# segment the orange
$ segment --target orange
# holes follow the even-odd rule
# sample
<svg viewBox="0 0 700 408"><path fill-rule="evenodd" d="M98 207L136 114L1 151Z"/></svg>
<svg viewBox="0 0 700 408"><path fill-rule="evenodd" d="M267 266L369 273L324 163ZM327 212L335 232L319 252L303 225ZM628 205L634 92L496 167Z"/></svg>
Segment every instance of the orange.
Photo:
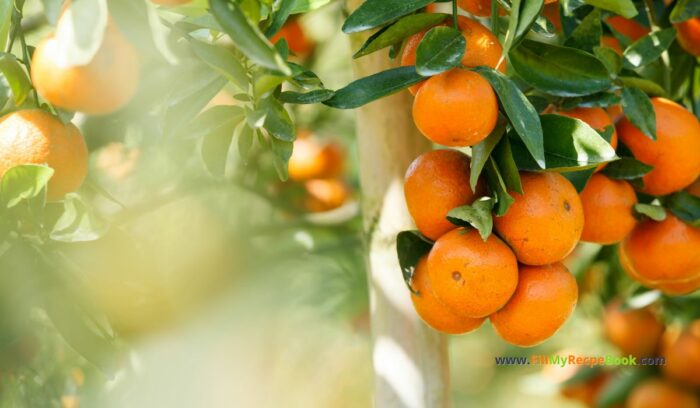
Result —
<svg viewBox="0 0 700 408"><path fill-rule="evenodd" d="M434 13L438 12L438 5L435 3L433 3L426 6L426 12L430 13Z"/></svg>
<svg viewBox="0 0 700 408"><path fill-rule="evenodd" d="M664 285L673 284L670 288L676 294L683 283L689 293L699 287L692 283L700 280L700 228L693 227L683 222L670 213L667 213L666 219L659 222L648 219L639 222L629 235L622 242L619 249L620 261L625 271L633 278L650 287L664 290Z"/></svg>
<svg viewBox="0 0 700 408"><path fill-rule="evenodd" d="M543 9L542 14L545 17L551 22L554 27L556 31L561 31L562 29L561 17L559 9L559 5L556 1L549 4L546 4Z"/></svg>
<svg viewBox="0 0 700 408"><path fill-rule="evenodd" d="M289 160L288 167L289 179L296 181L302 181L319 178L331 178L338 177L342 174L344 167L344 154L341 148L335 143L327 143L323 145L308 136L304 133L300 132L300 136L295 141L293 145L293 153Z"/></svg>
<svg viewBox="0 0 700 408"><path fill-rule="evenodd" d="M641 358L655 356L656 351L664 329L664 325L658 320L656 316L649 308L622 310L620 309L622 302L618 301L613 301L606 308L603 316L603 320L606 338L621 351L623 355L631 355Z"/></svg>
<svg viewBox="0 0 700 408"><path fill-rule="evenodd" d="M664 195L684 189L697 179L700 173L700 123L694 115L683 107L669 100L657 97L651 99L656 114L657 132L657 138L655 142L645 135L625 117L618 124L618 133L621 139L630 149L637 159L655 168L643 177L644 186L641 191L653 195Z"/></svg>
<svg viewBox="0 0 700 408"><path fill-rule="evenodd" d="M666 365L662 366L662 372L668 378L689 386L696 387L700 387L700 320L696 320L680 333L669 331L662 344L662 350L661 354L666 360Z"/></svg>
<svg viewBox="0 0 700 408"><path fill-rule="evenodd" d="M615 105L610 105L606 110L606 111L608 115L614 123L618 123L617 122L624 117L624 112L620 104L613 104ZM614 133L617 134L617 132Z"/></svg>
<svg viewBox="0 0 700 408"><path fill-rule="evenodd" d="M537 266L520 265L518 286L512 297L503 308L489 317L494 328L501 338L512 344L523 347L530 347L541 343L553 335L566 321L574 310L578 297L578 287L575 279L564 265L560 263L549 264L551 265Z"/></svg>
<svg viewBox="0 0 700 408"><path fill-rule="evenodd" d="M478 17L487 17L491 16L491 6L492 0L457 0L457 4L459 8L470 13L471 14ZM499 6L499 15L506 15L505 11ZM549 0L545 2L551 2L557 0Z"/></svg>
<svg viewBox="0 0 700 408"><path fill-rule="evenodd" d="M190 2L192 0L151 0L152 3L160 5L173 6L182 5Z"/></svg>
<svg viewBox="0 0 700 408"><path fill-rule="evenodd" d="M283 38L287 41L289 50L298 56L304 58L311 54L315 46L313 42L306 35L303 28L297 18L290 18L283 26L270 40L273 44Z"/></svg>
<svg viewBox="0 0 700 408"><path fill-rule="evenodd" d="M488 136L495 127L498 117L498 102L495 94L489 82L478 74L474 72L461 69L454 69L432 77L425 82L416 95L413 106L413 118L417 127L427 138L436 143L447 146L471 146L477 144Z"/></svg>
<svg viewBox="0 0 700 408"><path fill-rule="evenodd" d="M649 379L634 388L628 397L625 408L658 408L662 407L685 408L696 408L700 407L696 398L689 392L669 382L659 379Z"/></svg>
<svg viewBox="0 0 700 408"><path fill-rule="evenodd" d="M487 316L501 308L511 297L517 285L518 279L517 261L511 250L496 236L491 234L485 242L476 230L460 228L447 233L438 239L428 255L428 274L435 296L447 307L458 315L473 318L481 318Z"/></svg>
<svg viewBox="0 0 700 408"><path fill-rule="evenodd" d="M468 156L455 150L442 149L428 152L423 154L414 160L407 170L404 186L404 193L408 209L419 231L425 236L434 240L457 227L446 219L448 212L457 207L470 204L478 197L484 194L484 189L481 183L477 184L476 192L472 191L469 184L470 172L470 160Z"/></svg>
<svg viewBox="0 0 700 408"><path fill-rule="evenodd" d="M348 188L342 181L335 179L316 179L305 182L304 185L307 195L304 204L305 208L311 212L321 212L333 210L341 206L347 201L349 194Z"/></svg>
<svg viewBox="0 0 700 408"><path fill-rule="evenodd" d="M566 384L561 390L561 394L566 398L582 402L586 407L596 407L599 398L603 391L614 377L610 372L601 372L593 377L582 382L573 384Z"/></svg>
<svg viewBox="0 0 700 408"><path fill-rule="evenodd" d="M467 67L488 66L492 68L498 68L501 72L505 72L505 59L499 64L502 56L503 50L496 36L487 28L478 22L462 16L458 16L458 25L466 42L466 50L461 62L462 65ZM405 42L400 59L400 66L411 66L416 64L416 55L417 49L421 41L429 29L426 29L409 37ZM426 82L424 81L416 85L409 87L409 91L415 95L420 87ZM439 25L444 25L447 23L443 23Z"/></svg>
<svg viewBox="0 0 700 408"><path fill-rule="evenodd" d="M697 197L700 197L700 178L697 179L685 190L689 193Z"/></svg>
<svg viewBox="0 0 700 408"><path fill-rule="evenodd" d="M551 172L539 173L521 172L521 179L524 194L510 192L515 199L505 215L494 218L494 225L497 232L513 250L520 262L529 265L544 265L562 260L574 249L581 235L584 223L584 217L581 201L573 185L560 174Z"/></svg>
<svg viewBox="0 0 700 408"><path fill-rule="evenodd" d="M31 67L32 81L39 94L51 104L62 109L84 112L93 115L103 115L117 111L129 102L136 92L140 73L140 62L138 54L112 21L107 24L102 43L94 57L88 64L80 66L65 66L60 61L59 43L52 34L38 45L33 55Z"/></svg>
<svg viewBox="0 0 700 408"><path fill-rule="evenodd" d="M617 15L609 17L605 20L607 24L611 26L614 30L628 38L632 42L636 41L648 34L650 30L636 21L631 19L627 19Z"/></svg>
<svg viewBox="0 0 700 408"><path fill-rule="evenodd" d="M700 56L700 17L695 17L674 25L677 30L677 38L680 45L689 53L695 56Z"/></svg>
<svg viewBox="0 0 700 408"><path fill-rule="evenodd" d="M594 129L598 131L602 131L611 126L613 131L609 144L616 150L618 143L618 136L610 116L602 108L596 107L579 107L571 110L558 112L562 115L581 120L586 123ZM597 167L596 171L600 171L607 164L603 163Z"/></svg>
<svg viewBox="0 0 700 408"><path fill-rule="evenodd" d="M580 194L584 215L584 225L581 237L582 241L604 244L610 244L618 242L625 238L636 225L636 220L633 215L633 206L638 202L634 190L628 182L621 180L613 180L602 174L594 174Z"/></svg>
<svg viewBox="0 0 700 408"><path fill-rule="evenodd" d="M617 52L618 54L622 55L624 50L623 49L619 41L615 37L608 35L603 35L601 38L601 46L605 46L611 48Z"/></svg>
<svg viewBox="0 0 700 408"><path fill-rule="evenodd" d="M13 112L0 118L0 175L4 175L6 171L15 166L25 164L45 164L54 169L54 174L48 183L47 192L47 198L52 201L61 199L67 194L78 189L87 175L88 163L88 152L83 138L78 129L72 124L64 124L57 118L42 110L34 109Z"/></svg>
<svg viewBox="0 0 700 408"><path fill-rule="evenodd" d="M456 314L447 308L437 299L432 290L427 269L427 255L419 260L414 273L412 281L412 287L417 293L412 293L411 297L415 310L424 322L436 330L449 334L462 334L475 330L481 326L486 318L479 318L475 319L463 317Z"/></svg>

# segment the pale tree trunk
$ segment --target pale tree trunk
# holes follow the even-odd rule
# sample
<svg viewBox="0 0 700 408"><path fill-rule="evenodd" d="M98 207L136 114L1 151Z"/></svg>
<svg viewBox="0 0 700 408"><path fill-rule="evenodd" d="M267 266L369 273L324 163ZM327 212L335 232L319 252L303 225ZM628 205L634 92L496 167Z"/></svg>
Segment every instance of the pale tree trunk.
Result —
<svg viewBox="0 0 700 408"><path fill-rule="evenodd" d="M420 320L413 309L408 291L403 281L396 253L395 240L398 231L415 228L406 208L403 193L403 175L413 159L430 148L430 143L416 130L411 117L412 98L406 90L399 93L372 103L357 110L357 132L360 166L360 179L363 195L363 214L368 243L368 263L370 294L370 305L375 381L375 406L379 408L395 407L428 408L447 406L449 397L449 375L445 337L426 327ZM359 78L385 70L392 66L386 51L381 51L353 61L354 77ZM353 49L357 49L369 34L352 35ZM354 10L363 0L347 0L348 10Z"/></svg>

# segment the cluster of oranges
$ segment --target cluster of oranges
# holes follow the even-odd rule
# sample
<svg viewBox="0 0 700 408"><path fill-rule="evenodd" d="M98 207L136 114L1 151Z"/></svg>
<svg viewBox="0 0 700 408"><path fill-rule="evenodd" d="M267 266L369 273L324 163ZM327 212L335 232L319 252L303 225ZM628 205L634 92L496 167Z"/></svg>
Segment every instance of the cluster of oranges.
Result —
<svg viewBox="0 0 700 408"><path fill-rule="evenodd" d="M289 179L302 185L305 195L302 207L311 212L323 212L335 209L343 205L348 199L350 195L350 190L342 178L345 166L345 154L343 150L336 142L322 142L318 140L308 131L299 131L297 139L294 143L293 152L288 164Z"/></svg>
<svg viewBox="0 0 700 408"><path fill-rule="evenodd" d="M629 408L666 407L700 408L700 402L694 392L700 389L700 320L693 321L684 328L674 326L666 327L657 317L656 311L651 307L623 310L619 301L613 301L606 307L603 318L605 334L610 343L617 347L622 355L643 358L662 356L666 363L660 367L660 375L649 378L636 385L628 396L625 406ZM584 402L587 406L595 407L604 390L615 378L614 371L603 371L583 382L565 386L561 391L564 396Z"/></svg>

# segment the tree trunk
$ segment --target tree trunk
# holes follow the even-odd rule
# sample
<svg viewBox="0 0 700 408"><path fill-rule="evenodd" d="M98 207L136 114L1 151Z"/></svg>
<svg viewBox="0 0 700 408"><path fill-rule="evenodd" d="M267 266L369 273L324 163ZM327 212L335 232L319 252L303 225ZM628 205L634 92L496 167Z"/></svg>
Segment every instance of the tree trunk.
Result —
<svg viewBox="0 0 700 408"><path fill-rule="evenodd" d="M415 128L411 115L412 98L407 90L357 109L357 132L360 166L360 181L362 186L364 227L367 234L371 324L373 345L373 363L375 375L375 406L379 408L396 407L444 407L448 405L449 389L448 383L449 375L445 337L430 329L420 321L411 304L409 293L403 281L396 253L395 240L398 231L415 228L406 208L403 193L403 176L408 166L415 157L430 148L430 144ZM359 78L388 69L392 64L384 50L353 61L354 77ZM353 49L358 49L369 34L361 33L352 36ZM363 0L348 0L348 10L354 10Z"/></svg>

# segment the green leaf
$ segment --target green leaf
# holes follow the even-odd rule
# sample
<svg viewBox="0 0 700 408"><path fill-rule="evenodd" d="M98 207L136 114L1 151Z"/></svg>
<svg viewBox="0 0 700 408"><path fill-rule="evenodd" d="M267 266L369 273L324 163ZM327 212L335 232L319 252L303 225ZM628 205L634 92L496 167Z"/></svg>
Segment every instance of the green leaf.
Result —
<svg viewBox="0 0 700 408"><path fill-rule="evenodd" d="M294 9L292 10L292 14L304 13L315 10L322 7L331 2L331 0L296 0Z"/></svg>
<svg viewBox="0 0 700 408"><path fill-rule="evenodd" d="M274 154L273 159L274 157L273 163L274 167L277 172L279 177L282 181L286 181L288 178L288 163L293 151L293 142L278 139L273 137L271 140L271 149Z"/></svg>
<svg viewBox="0 0 700 408"><path fill-rule="evenodd" d="M507 120L502 116L500 114L496 126L487 138L472 147L472 153L470 165L470 187L472 191L476 191L476 187L483 169L489 158L493 150L501 139L505 132L507 125Z"/></svg>
<svg viewBox="0 0 700 408"><path fill-rule="evenodd" d="M494 90L498 95L500 101L512 125L534 159L537 164L544 168L544 158L543 135L539 117L535 109L530 102L515 84L508 78L496 70L486 67L476 67L475 71L481 74L484 78L488 80Z"/></svg>
<svg viewBox="0 0 700 408"><path fill-rule="evenodd" d="M594 48L599 46L602 34L601 15L599 9L593 9L581 22L573 31L571 35L564 44L567 46L580 49L589 52L593 52Z"/></svg>
<svg viewBox="0 0 700 408"><path fill-rule="evenodd" d="M280 102L272 98L268 98L263 105L266 112L265 121L263 127L276 139L282 141L293 142L296 137L296 130L289 114Z"/></svg>
<svg viewBox="0 0 700 408"><path fill-rule="evenodd" d="M615 75L619 74L623 67L623 63L622 58L614 49L608 47L600 46L593 47L593 51L597 58L603 63L606 68L611 74Z"/></svg>
<svg viewBox="0 0 700 408"><path fill-rule="evenodd" d="M584 189L586 184L593 174L597 168L590 168L583 170L579 171L567 172L562 173L563 176L568 179L579 193Z"/></svg>
<svg viewBox="0 0 700 408"><path fill-rule="evenodd" d="M254 131L247 124L243 123L240 131L238 134L238 141L237 146L239 155L244 158L247 157L251 150L254 142Z"/></svg>
<svg viewBox="0 0 700 408"><path fill-rule="evenodd" d="M223 76L238 87L238 89L244 91L248 89L248 78L246 74L246 70L235 55L223 47L199 41L192 38L188 37L191 46L195 54L201 61L205 63L215 71Z"/></svg>
<svg viewBox="0 0 700 408"><path fill-rule="evenodd" d="M423 76L429 76L436 75L459 65L464 55L466 47L466 41L461 31L451 27L434 27L428 31L419 44L416 54L416 71Z"/></svg>
<svg viewBox="0 0 700 408"><path fill-rule="evenodd" d="M697 197L685 191L681 191L674 194L669 197L665 204L672 213L680 219L696 227L700 227L700 197Z"/></svg>
<svg viewBox="0 0 700 408"><path fill-rule="evenodd" d="M48 166L28 164L26 165L20 165L9 169L2 177L0 184L0 193L3 203L6 208L12 208L24 200L28 200L39 196L44 190L54 173L53 169Z"/></svg>
<svg viewBox="0 0 700 408"><path fill-rule="evenodd" d="M396 242L397 253L400 267L405 282L410 291L415 293L411 285L416 266L421 258L429 252L432 247L432 243L428 239L424 237L417 231L402 231L397 235Z"/></svg>
<svg viewBox="0 0 700 408"><path fill-rule="evenodd" d="M620 103L621 99L617 94L610 92L602 92L582 97L570 98L565 99L561 105L562 110L569 110L578 107L606 107Z"/></svg>
<svg viewBox="0 0 700 408"><path fill-rule="evenodd" d="M486 241L491 234L493 226L493 221L491 213L495 203L493 198L489 197L482 197L471 204L455 208L449 211L447 218L450 222L458 226L469 226L478 230L482 239Z"/></svg>
<svg viewBox="0 0 700 408"><path fill-rule="evenodd" d="M544 0L513 0L510 12L508 31L503 46L505 54L513 47L517 46L529 31L539 16L544 6Z"/></svg>
<svg viewBox="0 0 700 408"><path fill-rule="evenodd" d="M489 158L486 168L486 177L489 190L496 195L496 202L497 204L495 213L498 217L504 215L515 200L508 192L506 186L496 162L493 158Z"/></svg>
<svg viewBox="0 0 700 408"><path fill-rule="evenodd" d="M611 178L616 179L628 180L637 179L642 177L653 169L653 167L639 161L632 157L623 157L619 160L617 160L610 163L603 169L602 173Z"/></svg>
<svg viewBox="0 0 700 408"><path fill-rule="evenodd" d="M583 96L606 90L612 83L608 72L604 65L595 56L577 49L536 42L526 39L516 48L512 50L509 55L511 64L523 80L537 89L550 94L560 96Z"/></svg>
<svg viewBox="0 0 700 408"><path fill-rule="evenodd" d="M289 76L292 72L290 68L272 45L260 31L255 23L250 23L237 2L231 2L227 0L209 0L210 9L223 29L233 41L237 48L252 61L257 64L276 72Z"/></svg>
<svg viewBox="0 0 700 408"><path fill-rule="evenodd" d="M366 0L347 18L342 27L342 31L347 34L363 31L378 27L391 22L401 17L412 13L420 9L433 2L433 0Z"/></svg>
<svg viewBox="0 0 700 408"><path fill-rule="evenodd" d="M32 87L31 83L27 75L14 55L7 53L0 53L0 71L5 78L12 91L15 105L19 106L24 102Z"/></svg>
<svg viewBox="0 0 700 408"><path fill-rule="evenodd" d="M498 166L502 178L506 187L507 191L516 192L523 194L523 191L518 167L513 156L511 145L508 136L500 140L493 153L492 156Z"/></svg>
<svg viewBox="0 0 700 408"><path fill-rule="evenodd" d="M272 19L270 24L266 30L265 34L268 38L271 37L279 31L287 20L292 12L296 6L297 0L280 0L277 2L279 6L276 11L272 15Z"/></svg>
<svg viewBox="0 0 700 408"><path fill-rule="evenodd" d="M326 101L335 95L335 91L324 89L320 89L304 93L289 91L281 92L277 99L284 103L299 104L311 104L320 103Z"/></svg>
<svg viewBox="0 0 700 408"><path fill-rule="evenodd" d="M436 25L443 21L447 16L446 14L434 13L420 13L407 16L402 18L395 23L384 28L371 36L353 56L353 58L358 58L372 53L400 42L406 38L423 30Z"/></svg>
<svg viewBox="0 0 700 408"><path fill-rule="evenodd" d="M95 0L93 1L74 1L69 3L58 22L55 33L56 48L55 63L59 66L80 66L88 64L94 58L102 43L108 20L108 9L107 0Z"/></svg>
<svg viewBox="0 0 700 408"><path fill-rule="evenodd" d="M407 66L390 69L367 77L356 80L349 84L345 87L337 90L334 96L328 100L323 102L326 105L340 109L353 109L383 97L397 92L401 90L424 80L425 78L417 73L414 66Z"/></svg>
<svg viewBox="0 0 700 408"><path fill-rule="evenodd" d="M164 134L169 135L179 132L189 121L199 113L226 84L226 80L212 71L205 70L202 74L175 89L174 93L168 101L167 109L164 121Z"/></svg>
<svg viewBox="0 0 700 408"><path fill-rule="evenodd" d="M624 62L624 66L629 69L635 69L643 66L658 59L661 55L673 42L676 36L676 29L671 27L660 31L652 32L636 41L626 48L623 54Z"/></svg>
<svg viewBox="0 0 700 408"><path fill-rule="evenodd" d="M647 378L654 374L653 372L647 369L636 367L635 369L619 370L614 374L612 379L605 384L600 392L597 403L597 407L604 408L612 407L616 405L624 404L632 390L639 384Z"/></svg>
<svg viewBox="0 0 700 408"><path fill-rule="evenodd" d="M640 89L649 95L654 96L665 96L666 94L665 90L661 86L654 82L648 79L628 76L622 76L617 79L623 87L632 87Z"/></svg>
<svg viewBox="0 0 700 408"><path fill-rule="evenodd" d="M205 132L203 137L200 151L202 159L206 169L212 176L221 178L227 174L227 165L229 162L229 153L235 128L242 122L244 118L241 108L232 106L215 106L201 114L193 123L195 129L201 129Z"/></svg>
<svg viewBox="0 0 700 408"><path fill-rule="evenodd" d="M556 114L541 115L541 121L544 134L544 145L546 169L560 171L574 171L598 166L602 163L617 159L614 149L599 133L584 122L580 120ZM514 156L520 170L536 171L540 169L525 150L521 142L517 139L511 138Z"/></svg>
<svg viewBox="0 0 700 408"><path fill-rule="evenodd" d="M108 223L94 211L92 207L85 202L76 194L68 194L64 202L64 211L54 225L50 234L50 238L55 241L64 242L84 242L97 240L106 234L109 229Z"/></svg>
<svg viewBox="0 0 700 408"><path fill-rule="evenodd" d="M600 9L611 11L616 14L618 14L626 18L632 18L636 16L638 12L632 0L584 0L585 3L595 7L602 8Z"/></svg>
<svg viewBox="0 0 700 408"><path fill-rule="evenodd" d="M676 24L696 17L700 17L700 3L695 0L678 0L672 11L670 15L670 22Z"/></svg>
<svg viewBox="0 0 700 408"><path fill-rule="evenodd" d="M0 44L7 44L9 31L11 26L13 13L14 9L14 1L2 1L0 4Z"/></svg>
<svg viewBox="0 0 700 408"><path fill-rule="evenodd" d="M625 115L635 127L636 127L652 140L656 140L656 118L653 106L649 98L645 93L638 89L629 87L622 90L622 105Z"/></svg>
<svg viewBox="0 0 700 408"><path fill-rule="evenodd" d="M634 210L637 214L644 215L650 218L655 221L662 221L666 219L666 211L663 207L656 205L638 203L634 205Z"/></svg>

